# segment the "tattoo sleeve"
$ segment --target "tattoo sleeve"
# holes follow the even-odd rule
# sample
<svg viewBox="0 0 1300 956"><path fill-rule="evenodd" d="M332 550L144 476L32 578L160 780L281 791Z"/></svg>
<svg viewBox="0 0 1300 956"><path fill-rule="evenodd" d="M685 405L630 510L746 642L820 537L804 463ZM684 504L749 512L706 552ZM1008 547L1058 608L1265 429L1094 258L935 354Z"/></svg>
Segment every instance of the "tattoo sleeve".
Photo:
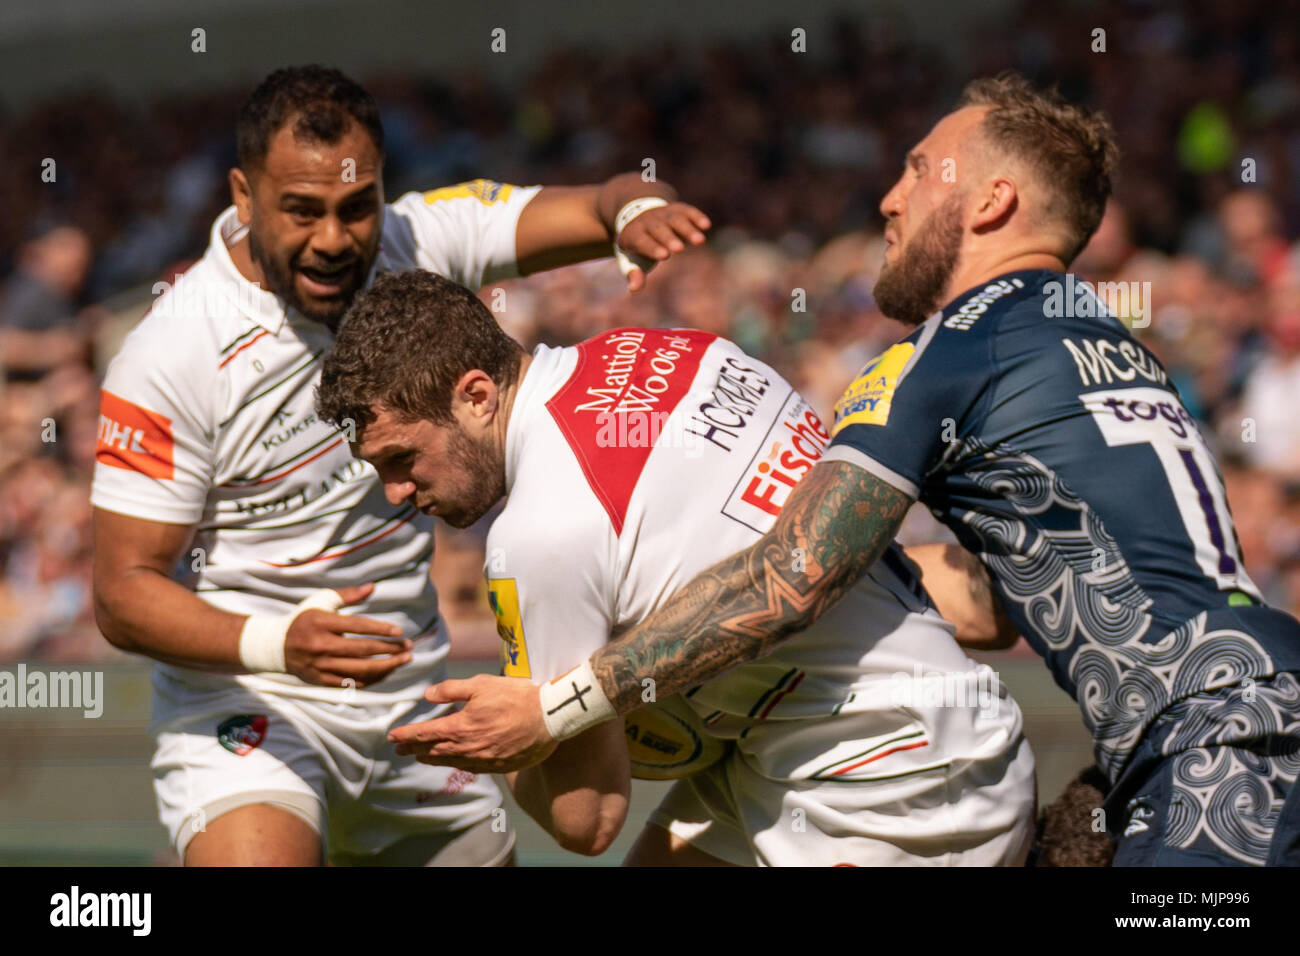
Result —
<svg viewBox="0 0 1300 956"><path fill-rule="evenodd" d="M755 544L699 574L651 616L594 654L590 660L604 691L620 715L642 706L642 679L652 678L659 698L691 688L735 666L766 655L789 636L809 626L847 591L884 552L912 502L908 496L865 470L846 462L835 460L818 463L791 494L772 529Z"/></svg>

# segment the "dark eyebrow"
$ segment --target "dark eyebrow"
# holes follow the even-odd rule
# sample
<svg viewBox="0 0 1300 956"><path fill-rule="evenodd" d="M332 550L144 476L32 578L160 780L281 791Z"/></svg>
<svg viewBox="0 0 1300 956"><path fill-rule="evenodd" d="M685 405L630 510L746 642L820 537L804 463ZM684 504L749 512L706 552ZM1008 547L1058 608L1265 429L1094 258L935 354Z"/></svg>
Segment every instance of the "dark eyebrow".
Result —
<svg viewBox="0 0 1300 956"><path fill-rule="evenodd" d="M371 182L343 197L339 202L340 207L362 198L372 198L376 191L377 183ZM280 195L279 200L281 204L296 202L311 204L323 204L321 197L314 195L300 194L292 192L285 192Z"/></svg>
<svg viewBox="0 0 1300 956"><path fill-rule="evenodd" d="M402 445L389 443L369 455L357 456L376 465L391 459L414 453L414 449L409 448Z"/></svg>
<svg viewBox="0 0 1300 956"><path fill-rule="evenodd" d="M906 165L913 167L918 167L927 166L928 162L924 154L916 150L911 150L906 157Z"/></svg>

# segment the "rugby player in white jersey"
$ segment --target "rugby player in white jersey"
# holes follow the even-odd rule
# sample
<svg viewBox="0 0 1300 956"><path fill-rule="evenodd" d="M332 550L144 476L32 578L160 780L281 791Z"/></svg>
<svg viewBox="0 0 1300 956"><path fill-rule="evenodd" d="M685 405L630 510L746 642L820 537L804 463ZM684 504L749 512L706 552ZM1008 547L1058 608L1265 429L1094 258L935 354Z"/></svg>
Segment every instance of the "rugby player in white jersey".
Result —
<svg viewBox="0 0 1300 956"><path fill-rule="evenodd" d="M618 328L569 349L540 346L529 356L504 333L472 292L438 276L412 271L383 277L354 304L322 369L318 411L326 421L358 423L356 453L376 468L392 507L411 507L466 527L508 496L486 539L489 589L504 641L504 674L543 682L543 694L586 708L581 667L609 636L647 617L693 575L769 529L790 491L830 444L830 436L803 398L773 370L710 332ZM1035 775L1018 708L992 672L968 660L900 551L892 547L837 608L764 660L746 664L688 691L686 719L717 759L674 784L629 859L634 863L770 865L1022 864L1032 835ZM543 763L508 777L518 802L567 849L595 855L608 847L625 821L629 791L629 750L622 722L606 722L563 741ZM398 752L416 752L419 727L395 730ZM668 833L682 844L669 857L656 851ZM782 563L814 558L773 552L764 559Z"/></svg>
<svg viewBox="0 0 1300 956"><path fill-rule="evenodd" d="M510 859L513 839L491 779L394 756L387 730L429 711L421 692L442 676L448 641L429 576L434 520L408 505L390 506L371 468L351 457L346 435L317 419L313 406L320 360L353 296L382 271L431 269L470 286L611 253L611 241L648 264L701 241L709 221L666 186L629 173L595 187L523 188L481 180L384 202L383 136L376 104L366 91L339 72L315 66L278 70L263 81L241 110L238 131L239 167L229 173L234 205L214 222L209 249L128 336L104 381L95 484L95 608L102 632L114 646L154 658L154 773L160 816L185 863L310 865L315 863L492 864ZM641 268L627 271L633 292L645 281Z"/></svg>

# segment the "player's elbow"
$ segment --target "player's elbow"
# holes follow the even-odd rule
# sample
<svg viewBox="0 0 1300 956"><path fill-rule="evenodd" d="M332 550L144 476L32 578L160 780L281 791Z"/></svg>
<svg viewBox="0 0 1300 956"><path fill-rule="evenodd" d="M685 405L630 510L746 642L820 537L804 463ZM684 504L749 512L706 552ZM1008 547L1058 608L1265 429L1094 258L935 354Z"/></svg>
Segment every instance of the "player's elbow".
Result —
<svg viewBox="0 0 1300 956"><path fill-rule="evenodd" d="M997 628L988 645L989 650L1007 650L1013 647L1020 639L1021 635L1008 618L999 617Z"/></svg>
<svg viewBox="0 0 1300 956"><path fill-rule="evenodd" d="M101 634L110 645L125 652L135 652L137 648L126 625L121 612L122 594L121 584L116 578L106 579L97 574L93 580L92 603L95 622Z"/></svg>
<svg viewBox="0 0 1300 956"><path fill-rule="evenodd" d="M557 814L553 813L553 834L561 847L571 852L590 857L599 856L609 849L619 834L626 819L628 800L627 794L617 791L612 792L594 793L590 791L581 800L569 803Z"/></svg>
<svg viewBox="0 0 1300 956"><path fill-rule="evenodd" d="M622 825L621 819L616 822L608 819L602 814L591 825L574 828L564 828L555 834L558 844L567 851L589 857L596 857L607 851L617 837Z"/></svg>
<svg viewBox="0 0 1300 956"><path fill-rule="evenodd" d="M959 620L952 622L956 628L955 638L962 647L973 650L986 651L997 651L1011 649L1021 637L1015 627L1005 615L999 612L995 614L977 614L965 615Z"/></svg>

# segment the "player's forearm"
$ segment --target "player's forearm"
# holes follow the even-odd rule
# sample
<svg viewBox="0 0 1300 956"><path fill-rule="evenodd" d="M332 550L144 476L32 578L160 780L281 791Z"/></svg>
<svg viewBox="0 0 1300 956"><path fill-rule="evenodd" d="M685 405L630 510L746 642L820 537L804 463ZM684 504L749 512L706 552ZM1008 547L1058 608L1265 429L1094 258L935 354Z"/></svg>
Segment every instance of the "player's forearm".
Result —
<svg viewBox="0 0 1300 956"><path fill-rule="evenodd" d="M110 643L122 650L147 656L159 661L197 669L230 673L243 671L239 656L239 640L245 617L220 610L197 597L194 593L152 569L135 568L95 581L95 615L101 631Z"/></svg>
<svg viewBox="0 0 1300 956"><path fill-rule="evenodd" d="M631 782L625 766L618 773L622 779L613 779L599 753L599 744L591 754L580 737L561 745L555 756L537 766L506 775L507 782L518 805L566 850L588 856L596 856L608 849L621 830L626 817ZM585 735L600 736L623 748L621 727L595 727Z"/></svg>
<svg viewBox="0 0 1300 956"><path fill-rule="evenodd" d="M656 697L662 698L691 688L738 665L771 653L782 641L810 625L860 579L886 549L911 502L906 495L861 469L841 461L818 463L791 495L771 531L754 545L700 574L649 618L591 656L591 666L617 713L626 714L642 704L643 681L653 679Z"/></svg>
<svg viewBox="0 0 1300 956"><path fill-rule="evenodd" d="M904 550L921 571L923 584L940 614L956 627L955 638L962 646L978 650L1006 649L1015 643L1019 636L992 587L990 576L979 558L954 543L917 545Z"/></svg>
<svg viewBox="0 0 1300 956"><path fill-rule="evenodd" d="M523 209L516 227L516 265L522 276L579 262L611 256L618 212L630 201L644 197L659 197L671 202L677 198L676 191L666 183L642 181L636 172L613 176L603 184L573 187L549 186L542 189Z"/></svg>

